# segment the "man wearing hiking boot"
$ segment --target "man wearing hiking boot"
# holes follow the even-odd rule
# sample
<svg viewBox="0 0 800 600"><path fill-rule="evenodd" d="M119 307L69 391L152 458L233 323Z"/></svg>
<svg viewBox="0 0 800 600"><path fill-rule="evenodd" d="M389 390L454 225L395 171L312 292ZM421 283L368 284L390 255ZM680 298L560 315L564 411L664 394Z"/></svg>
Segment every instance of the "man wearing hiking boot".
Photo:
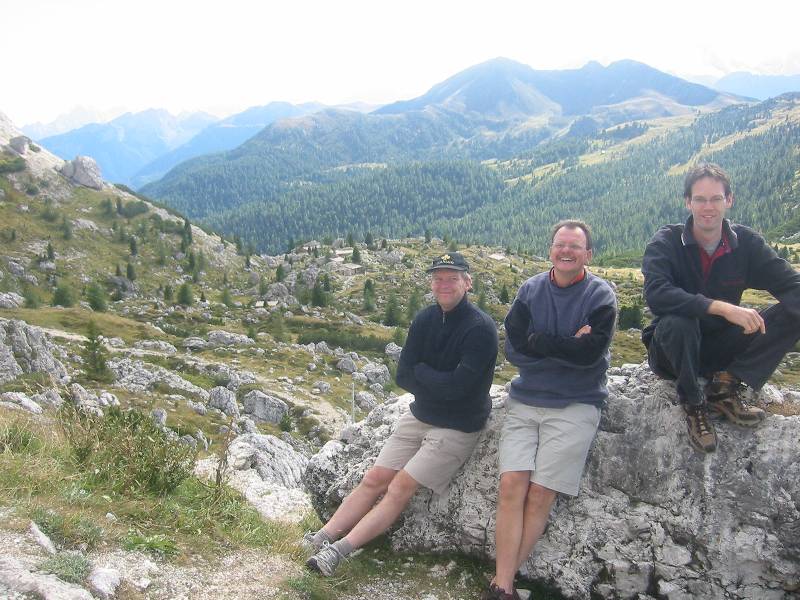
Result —
<svg viewBox="0 0 800 600"><path fill-rule="evenodd" d="M423 310L414 318L398 363L396 378L398 385L415 395L409 412L401 416L372 467L353 491L346 497L333 516L318 532L305 534L302 543L307 550L314 553L306 562L307 567L326 576L331 576L342 559L389 528L405 508L421 484L439 494L446 490L455 474L472 453L490 413L491 403L489 396L498 348L497 328L491 318L468 301L467 294L472 282L467 261L458 252L450 252L434 259L428 271L431 275L430 284L436 303Z"/></svg>
<svg viewBox="0 0 800 600"><path fill-rule="evenodd" d="M746 226L731 223L724 217L735 201L728 174L716 164L707 163L691 168L684 181L684 202L690 214L685 224L668 225L660 228L646 248L643 263L645 300L655 316L653 322L641 332L651 369L659 376L676 380L679 399L686 413L689 441L697 451L713 452L717 445L716 431L708 416L710 412L743 427L756 427L765 417L765 411L742 401L743 383L757 391L763 386L784 356L800 338L800 275L768 245L760 235ZM767 291L779 302L761 311L740 306L743 291L749 288ZM701 377L708 381L704 388L699 381Z"/></svg>

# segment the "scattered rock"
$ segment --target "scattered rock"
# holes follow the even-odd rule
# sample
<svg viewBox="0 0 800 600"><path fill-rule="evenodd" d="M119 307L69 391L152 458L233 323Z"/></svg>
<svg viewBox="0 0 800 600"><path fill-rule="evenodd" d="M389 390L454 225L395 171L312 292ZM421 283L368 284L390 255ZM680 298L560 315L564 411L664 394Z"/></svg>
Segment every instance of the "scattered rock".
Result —
<svg viewBox="0 0 800 600"><path fill-rule="evenodd" d="M121 575L118 570L111 568L93 568L88 577L88 581L89 587L94 595L104 600L108 600L114 597L121 582Z"/></svg>
<svg viewBox="0 0 800 600"><path fill-rule="evenodd" d="M43 548L48 554L55 555L57 551L54 544L46 534L42 532L35 522L31 521L29 528L30 532L37 544Z"/></svg>
<svg viewBox="0 0 800 600"><path fill-rule="evenodd" d="M287 488L300 488L302 481L302 475L308 463L308 459L285 442L271 435L248 433L237 437L231 444L228 453L228 461L231 467L238 470L247 469L255 469L262 480L275 482Z"/></svg>
<svg viewBox="0 0 800 600"><path fill-rule="evenodd" d="M86 590L78 586L61 581L54 575L29 571L19 560L9 557L0 557L0 583L14 592L26 594L48 599L69 600L93 600L92 595Z"/></svg>
<svg viewBox="0 0 800 600"><path fill-rule="evenodd" d="M378 403L375 397L372 393L364 391L360 391L356 393L355 398L356 403L362 411L368 412L377 406Z"/></svg>

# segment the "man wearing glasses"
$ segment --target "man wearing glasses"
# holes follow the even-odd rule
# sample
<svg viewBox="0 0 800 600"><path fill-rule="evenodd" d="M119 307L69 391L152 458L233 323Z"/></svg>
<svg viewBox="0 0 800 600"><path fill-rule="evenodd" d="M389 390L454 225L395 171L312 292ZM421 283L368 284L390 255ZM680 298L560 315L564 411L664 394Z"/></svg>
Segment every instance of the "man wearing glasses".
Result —
<svg viewBox="0 0 800 600"><path fill-rule="evenodd" d="M505 320L507 357L519 370L519 376L511 382L499 447L500 480L496 522L496 573L482 600L512 600L519 597L513 585L515 573L527 559L543 531L557 493L577 495L588 452L599 425L601 409L607 397L606 372L610 362L609 347L615 326L617 310L615 295L609 284L585 269L592 256L592 239L589 227L581 221L570 220L557 223L551 231L550 257L552 268L527 280L521 287Z"/></svg>
<svg viewBox="0 0 800 600"><path fill-rule="evenodd" d="M690 214L685 224L667 225L658 230L646 249L643 262L645 300L656 318L642 333L651 368L659 376L677 380L678 397L686 413L689 441L698 451L713 452L717 445L717 435L709 417L710 411L740 426L755 427L765 418L763 409L745 404L741 398L742 382L757 390L767 381L783 357L800 338L800 275L767 244L763 238L750 228L729 222L725 215L735 202L728 174L716 164L699 164L688 172L684 184L684 202ZM743 291L748 288L767 290L779 302L761 311L740 306ZM700 383L700 376L709 382L704 386Z"/></svg>

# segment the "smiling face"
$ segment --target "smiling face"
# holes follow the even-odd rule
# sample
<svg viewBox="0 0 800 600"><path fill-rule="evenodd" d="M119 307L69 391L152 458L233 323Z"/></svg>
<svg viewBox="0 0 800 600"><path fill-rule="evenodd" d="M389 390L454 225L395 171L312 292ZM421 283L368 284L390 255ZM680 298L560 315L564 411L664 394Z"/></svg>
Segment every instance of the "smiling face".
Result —
<svg viewBox="0 0 800 600"><path fill-rule="evenodd" d="M553 239L550 250L550 259L554 268L554 274L557 285L564 287L572 282L582 273L585 266L590 262L592 255L592 250L587 248L587 238L582 228L564 226L557 231Z"/></svg>
<svg viewBox="0 0 800 600"><path fill-rule="evenodd" d="M718 239L722 230L722 222L727 210L731 208L733 203L732 193L726 196L723 182L711 177L703 177L693 184L691 190L691 196L685 200L685 204L693 217L693 233L697 239Z"/></svg>
<svg viewBox="0 0 800 600"><path fill-rule="evenodd" d="M431 289L437 302L445 313L456 307L462 299L467 291L471 288L471 279L467 273L462 271L451 269L440 269L433 270L431 277Z"/></svg>

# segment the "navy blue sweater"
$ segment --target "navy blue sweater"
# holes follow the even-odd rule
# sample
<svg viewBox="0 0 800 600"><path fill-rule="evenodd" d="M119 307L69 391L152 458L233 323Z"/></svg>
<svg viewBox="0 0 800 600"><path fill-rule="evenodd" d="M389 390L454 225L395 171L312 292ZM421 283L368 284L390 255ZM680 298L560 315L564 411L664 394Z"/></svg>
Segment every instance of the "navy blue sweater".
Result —
<svg viewBox="0 0 800 600"><path fill-rule="evenodd" d="M469 302L465 295L461 302L449 312L443 312L438 304L430 306L420 312L411 324L405 345L400 356L396 377L397 385L414 394L415 399L409 407L417 419L431 425L468 432L478 431L483 428L491 409L489 390L492 382L498 347L497 329L492 319Z"/></svg>
<svg viewBox="0 0 800 600"><path fill-rule="evenodd" d="M510 362L519 368L520 376L512 381L509 395L518 401L534 406L561 408L575 402L587 403L602 406L607 398L606 371L610 363L609 349L616 322L616 297L609 284L599 277L587 272L583 280L564 288L558 287L551 279L548 271L529 278L521 287L505 321L507 339L505 347L506 355ZM591 325L591 333L578 337L574 334L585 325Z"/></svg>

